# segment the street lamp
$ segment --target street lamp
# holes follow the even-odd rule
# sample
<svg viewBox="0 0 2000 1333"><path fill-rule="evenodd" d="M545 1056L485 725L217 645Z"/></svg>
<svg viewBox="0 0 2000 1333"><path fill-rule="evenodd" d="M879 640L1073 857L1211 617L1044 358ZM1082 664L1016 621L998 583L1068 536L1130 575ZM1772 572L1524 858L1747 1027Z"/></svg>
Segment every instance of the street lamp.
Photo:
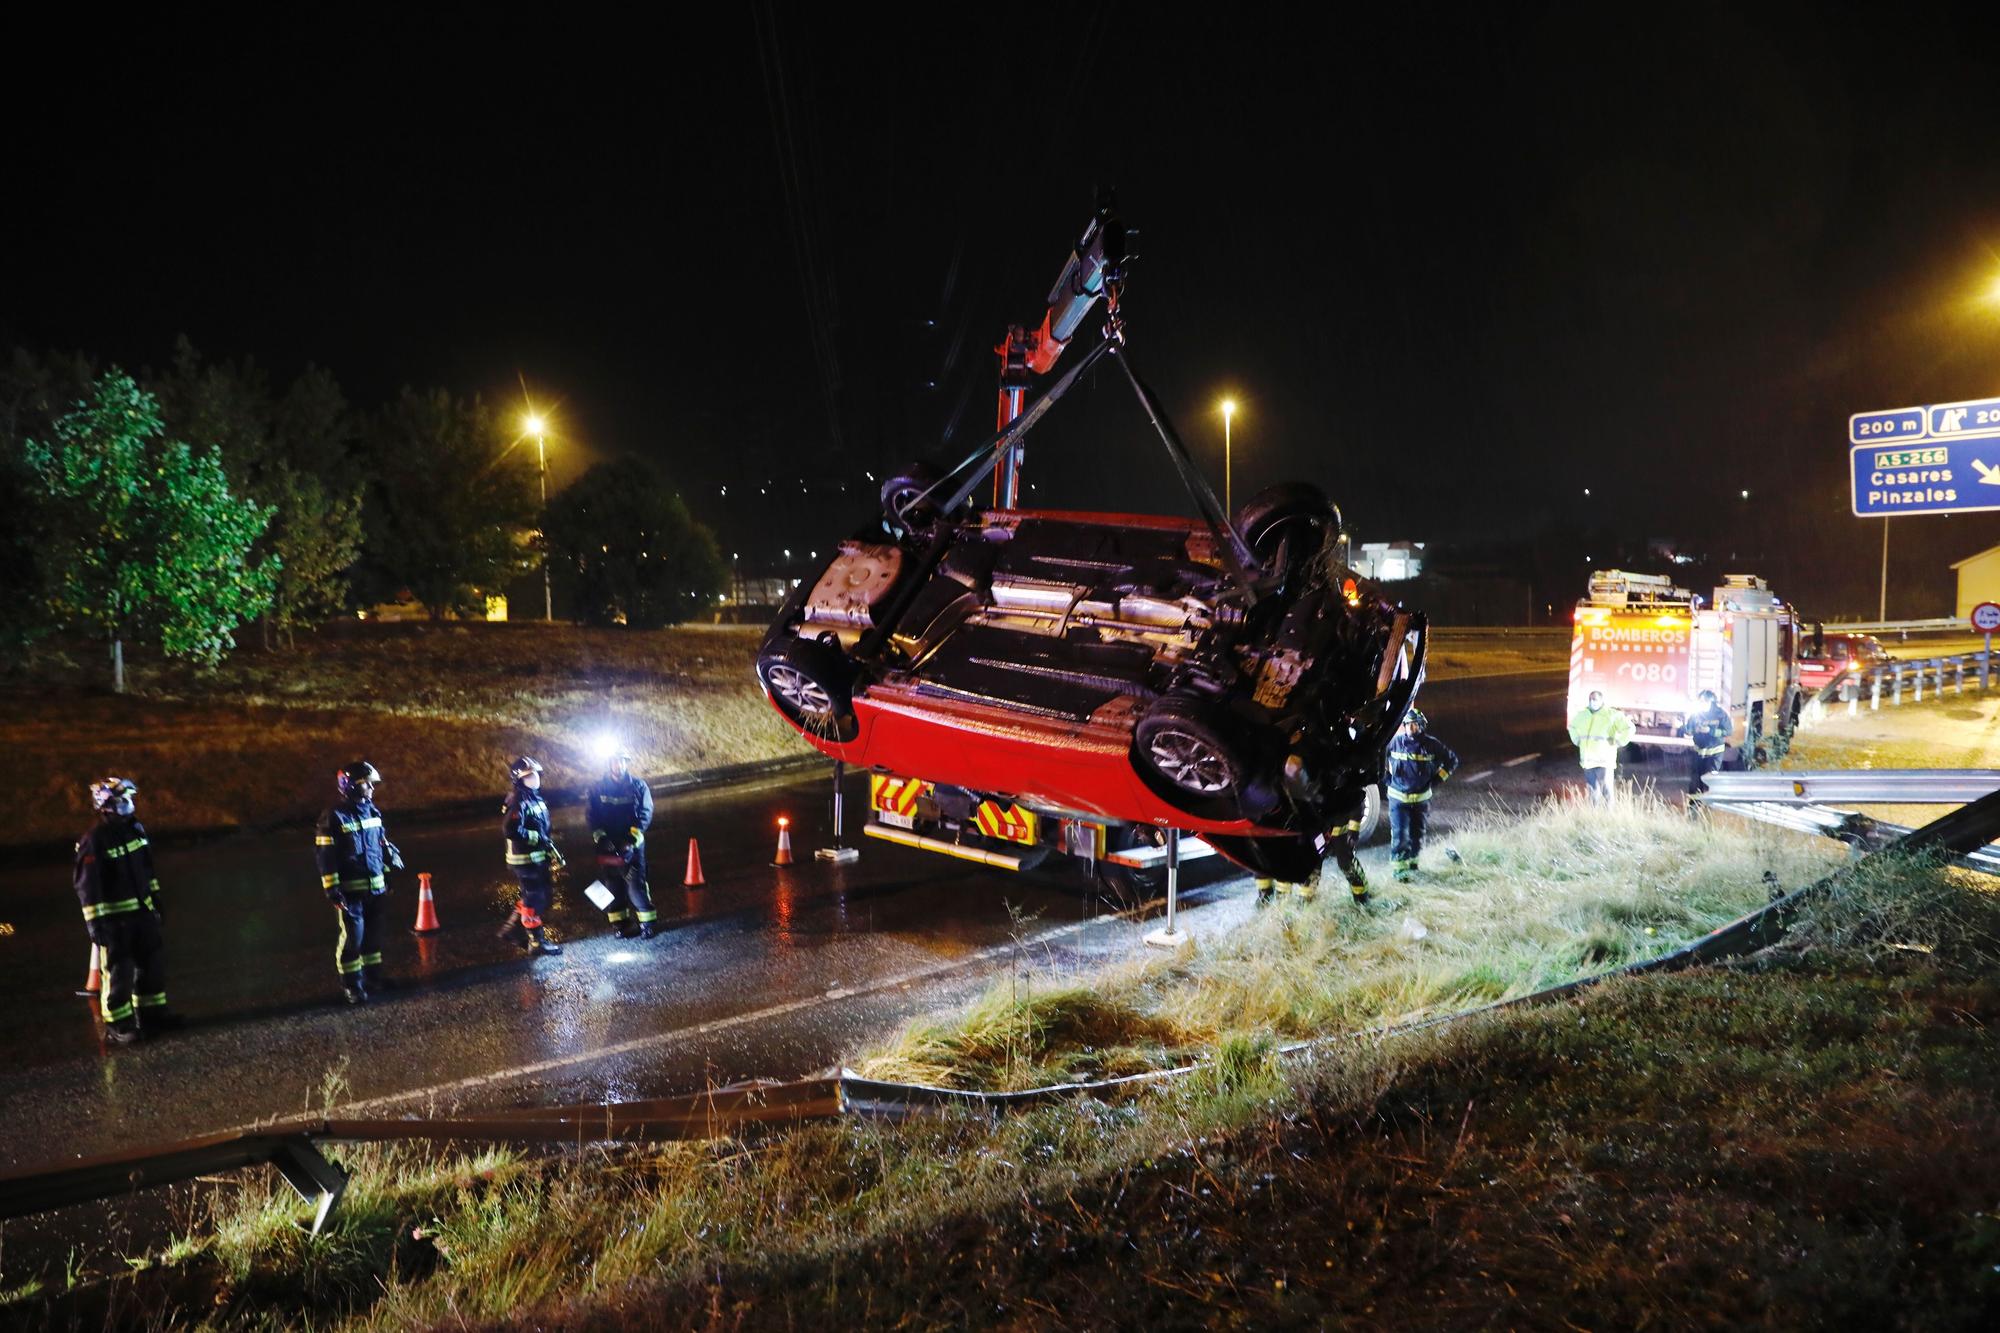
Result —
<svg viewBox="0 0 2000 1333"><path fill-rule="evenodd" d="M1225 511L1233 515L1232 481L1233 457L1231 427L1237 404L1232 398L1226 398L1221 401L1220 406L1225 425Z"/></svg>
<svg viewBox="0 0 2000 1333"><path fill-rule="evenodd" d="M535 436L537 443L541 503L544 523L546 517L547 495L547 478L545 445L546 421L540 414L531 411L525 416L524 425L526 432ZM552 622L552 595L546 533L543 532L544 554L543 565L545 604L545 622Z"/></svg>

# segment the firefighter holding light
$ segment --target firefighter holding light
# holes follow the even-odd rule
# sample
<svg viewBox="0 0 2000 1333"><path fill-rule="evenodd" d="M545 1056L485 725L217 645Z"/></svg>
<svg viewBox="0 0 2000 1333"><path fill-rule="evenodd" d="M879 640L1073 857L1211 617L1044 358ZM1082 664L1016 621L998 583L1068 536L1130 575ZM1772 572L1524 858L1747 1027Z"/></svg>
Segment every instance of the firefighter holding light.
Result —
<svg viewBox="0 0 2000 1333"><path fill-rule="evenodd" d="M103 951L100 1009L111 1041L126 1046L179 1023L167 1009L163 965L163 944L157 900L160 893L146 834L135 813L136 785L124 778L108 777L91 784L90 792L99 820L77 841L73 883L91 941Z"/></svg>
<svg viewBox="0 0 2000 1333"><path fill-rule="evenodd" d="M1585 707L1574 714L1569 721L1569 737L1579 750L1579 761L1585 775L1589 798L1595 804L1609 804L1613 793L1618 752L1634 735L1634 726L1620 710L1606 704L1602 690L1593 690L1588 693Z"/></svg>
<svg viewBox="0 0 2000 1333"><path fill-rule="evenodd" d="M1447 745L1427 733L1427 716L1413 707L1406 715L1388 750L1387 793L1391 841L1390 854L1393 877L1399 882L1409 882L1417 870L1431 800L1436 789L1459 766L1459 758Z"/></svg>
<svg viewBox="0 0 2000 1333"><path fill-rule="evenodd" d="M562 865L564 860L552 840L549 807L540 795L542 765L525 754L513 759L508 770L513 784L503 808L503 828L506 863L517 879L520 897L500 935L532 955L560 955L561 947L546 937L543 916L551 906L554 870Z"/></svg>
<svg viewBox="0 0 2000 1333"><path fill-rule="evenodd" d="M387 838L381 813L371 798L382 779L378 770L366 759L347 764L336 775L340 800L321 814L316 828L315 855L323 893L337 911L336 967L348 1004L367 1002L371 988L381 988L383 914L389 869L403 869L401 853Z"/></svg>
<svg viewBox="0 0 2000 1333"><path fill-rule="evenodd" d="M622 938L653 938L656 934L657 913L650 897L646 869L645 836L653 817L653 798L647 783L630 772L631 752L620 743L611 745L603 774L588 791L587 820L595 851L599 877L614 894L607 916Z"/></svg>
<svg viewBox="0 0 2000 1333"><path fill-rule="evenodd" d="M1715 691L1703 689L1697 697L1703 706L1684 721L1679 730L1690 739L1692 752L1688 788L1689 795L1696 795L1706 790L1705 776L1721 768L1732 724L1729 714L1720 708Z"/></svg>

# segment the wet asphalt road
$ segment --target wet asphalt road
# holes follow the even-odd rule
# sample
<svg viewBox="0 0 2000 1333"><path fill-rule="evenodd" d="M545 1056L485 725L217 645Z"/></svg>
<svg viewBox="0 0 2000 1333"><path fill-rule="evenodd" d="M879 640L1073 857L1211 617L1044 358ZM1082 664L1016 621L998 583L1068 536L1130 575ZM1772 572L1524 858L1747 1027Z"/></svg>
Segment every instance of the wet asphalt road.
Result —
<svg viewBox="0 0 2000 1333"><path fill-rule="evenodd" d="M751 1076L794 1077L834 1063L910 1016L972 996L1024 954L1041 964L1088 963L1134 952L1144 929L1061 875L1016 876L863 838L857 864L814 864L810 851L830 838L829 784L823 775L663 799L650 841L654 890L666 934L653 942L615 940L581 894L588 856L578 808L557 811L557 837L579 864L550 918L567 951L558 959L524 960L494 937L513 897L495 818L464 824L398 825L392 783L382 788L386 821L412 869L432 871L442 931L413 936L414 875L393 880L385 964L398 989L359 1010L336 1004L333 916L316 887L308 829L165 850L161 855L170 998L190 1027L140 1048L104 1050L89 1001L73 997L87 949L63 863L0 873L0 998L10 1018L0 1045L0 1172L221 1131L316 1108L331 1077L348 1113L398 1115L434 1108L545 1104L664 1095ZM1526 801L1577 774L1560 727L1565 676L1560 669L1428 684L1422 697L1435 731L1460 752L1464 766L1437 803L1440 834L1457 813L1489 800ZM1248 881L1211 863L1182 897L1192 929L1215 929L1247 912ZM784 871L769 866L779 814L793 819L799 864ZM689 835L700 839L707 886L680 886ZM851 839L865 810L865 776L851 776L847 809Z"/></svg>

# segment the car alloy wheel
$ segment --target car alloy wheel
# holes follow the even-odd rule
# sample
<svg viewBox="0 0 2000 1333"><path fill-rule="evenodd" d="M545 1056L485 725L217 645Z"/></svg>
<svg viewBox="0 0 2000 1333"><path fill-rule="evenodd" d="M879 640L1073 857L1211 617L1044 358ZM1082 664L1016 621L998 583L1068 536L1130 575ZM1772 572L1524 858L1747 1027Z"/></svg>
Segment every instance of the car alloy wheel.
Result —
<svg viewBox="0 0 2000 1333"><path fill-rule="evenodd" d="M801 720L816 721L830 719L833 712L833 701L826 689L806 674L784 663L776 663L766 669L766 682L770 689L782 699Z"/></svg>
<svg viewBox="0 0 2000 1333"><path fill-rule="evenodd" d="M1228 757L1201 737L1177 728L1167 728L1158 731L1149 738L1148 751L1153 764L1163 776L1182 789L1204 795L1212 795L1227 791L1232 784L1232 766Z"/></svg>

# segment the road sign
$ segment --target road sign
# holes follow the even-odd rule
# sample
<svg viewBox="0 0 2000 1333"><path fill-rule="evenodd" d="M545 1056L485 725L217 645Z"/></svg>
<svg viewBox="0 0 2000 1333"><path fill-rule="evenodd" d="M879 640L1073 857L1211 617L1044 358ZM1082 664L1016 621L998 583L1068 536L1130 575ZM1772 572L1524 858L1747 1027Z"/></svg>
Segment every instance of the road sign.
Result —
<svg viewBox="0 0 2000 1333"><path fill-rule="evenodd" d="M1875 443L1880 441L1922 438L1927 432L1927 409L1922 406L1857 414L1850 417L1850 443L1857 444Z"/></svg>
<svg viewBox="0 0 2000 1333"><path fill-rule="evenodd" d="M1885 445L1856 445L1851 450L1852 513L1861 517L1948 514L2000 510L2000 427L1983 432Z"/></svg>
<svg viewBox="0 0 2000 1333"><path fill-rule="evenodd" d="M1931 406L1927 412L1928 433L1935 437L1955 437L1966 434L2000 432L2000 398Z"/></svg>
<svg viewBox="0 0 2000 1333"><path fill-rule="evenodd" d="M1989 634L2000 630L2000 604L1985 602L1975 606L1970 613L1970 622L1975 629Z"/></svg>

